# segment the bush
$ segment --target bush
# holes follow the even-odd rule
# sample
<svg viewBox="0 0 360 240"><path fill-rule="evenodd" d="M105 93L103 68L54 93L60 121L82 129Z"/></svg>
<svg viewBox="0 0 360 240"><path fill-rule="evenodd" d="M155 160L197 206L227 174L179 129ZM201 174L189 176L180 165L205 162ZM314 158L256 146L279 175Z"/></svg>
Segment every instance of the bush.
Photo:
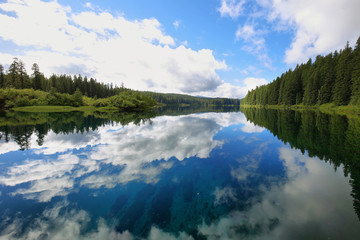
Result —
<svg viewBox="0 0 360 240"><path fill-rule="evenodd" d="M7 100L5 106L5 108L11 108L16 107L16 105L13 101L9 100Z"/></svg>
<svg viewBox="0 0 360 240"><path fill-rule="evenodd" d="M30 106L31 104L29 98L26 96L20 96L22 97L18 97L16 100L15 105L17 107Z"/></svg>

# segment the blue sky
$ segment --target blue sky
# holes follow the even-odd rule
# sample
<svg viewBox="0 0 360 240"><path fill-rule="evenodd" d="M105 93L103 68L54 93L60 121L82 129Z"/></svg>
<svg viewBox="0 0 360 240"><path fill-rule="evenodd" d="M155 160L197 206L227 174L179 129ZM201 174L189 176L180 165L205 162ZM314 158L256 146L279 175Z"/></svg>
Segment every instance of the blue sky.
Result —
<svg viewBox="0 0 360 240"><path fill-rule="evenodd" d="M65 0L51 1L29 0L0 1L0 63L7 68L14 56L23 60L30 75L32 62L38 63L42 72L49 76L53 73L79 74L93 77L102 82L112 82L118 85L122 83L133 89L181 93L217 97L243 97L249 89L271 81L286 70L319 54L325 54L343 47L348 40L352 46L360 34L360 1L354 0L298 0L218 0L170 1L166 0L74 1Z"/></svg>

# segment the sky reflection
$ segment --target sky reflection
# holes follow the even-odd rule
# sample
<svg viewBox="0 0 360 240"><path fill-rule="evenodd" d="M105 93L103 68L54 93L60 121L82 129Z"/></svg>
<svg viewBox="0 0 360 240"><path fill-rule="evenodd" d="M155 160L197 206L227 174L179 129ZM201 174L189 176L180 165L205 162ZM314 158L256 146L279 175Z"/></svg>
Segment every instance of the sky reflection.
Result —
<svg viewBox="0 0 360 240"><path fill-rule="evenodd" d="M118 124L106 125L88 133L56 134L52 131L45 137L43 146L38 146L32 138L33 148L26 151L15 151L12 141L2 144L3 153L0 157L2 168L0 172L0 211L0 239L194 239L198 238L217 239L301 239L315 237L319 239L335 238L350 239L354 236L360 236L360 225L352 207L351 187L341 168L335 172L332 166L316 158L309 157L281 142L264 129L247 122L242 113L204 113L181 116L162 116L140 125L129 124L125 126Z"/></svg>

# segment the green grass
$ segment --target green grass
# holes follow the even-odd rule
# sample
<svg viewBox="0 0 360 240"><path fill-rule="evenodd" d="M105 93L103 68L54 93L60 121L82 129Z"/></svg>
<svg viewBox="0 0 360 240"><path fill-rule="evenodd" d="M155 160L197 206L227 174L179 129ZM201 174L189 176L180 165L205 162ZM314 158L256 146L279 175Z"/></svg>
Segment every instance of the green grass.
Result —
<svg viewBox="0 0 360 240"><path fill-rule="evenodd" d="M103 112L111 112L118 111L119 109L115 107L104 107L84 106L79 107L63 106L28 106L24 107L20 107L12 108L13 111L24 112L32 112L36 113L45 112L70 112L74 111L87 112L96 112L94 111Z"/></svg>
<svg viewBox="0 0 360 240"><path fill-rule="evenodd" d="M347 105L345 106L337 106L333 104L324 104L319 106L319 110L324 113L330 114L334 114L345 115L348 117L360 117L360 107L358 106Z"/></svg>
<svg viewBox="0 0 360 240"><path fill-rule="evenodd" d="M288 106L282 105L267 105L263 106L259 105L254 105L242 104L241 103L240 108L256 108L277 109L290 109L299 111L308 110L320 111L320 112L328 114L332 114L345 115L350 118L355 117L360 117L360 107L358 106L347 105L345 106L337 106L332 103L327 104L311 106L301 105L303 104L297 105Z"/></svg>
<svg viewBox="0 0 360 240"><path fill-rule="evenodd" d="M24 107L18 107L12 108L13 111L24 112L67 112L76 111L76 109L75 107L67 106L28 106Z"/></svg>

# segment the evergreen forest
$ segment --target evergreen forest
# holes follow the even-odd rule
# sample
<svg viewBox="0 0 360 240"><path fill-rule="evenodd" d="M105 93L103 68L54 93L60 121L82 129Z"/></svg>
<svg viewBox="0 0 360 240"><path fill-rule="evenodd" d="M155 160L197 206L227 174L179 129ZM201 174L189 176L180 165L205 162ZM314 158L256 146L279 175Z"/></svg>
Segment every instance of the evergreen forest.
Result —
<svg viewBox="0 0 360 240"><path fill-rule="evenodd" d="M337 106L348 105L360 106L360 36L357 41L354 50L350 47L348 41L344 49L329 54L325 56L317 56L314 62L310 58L306 64L297 65L292 71L292 68L269 84L258 87L248 92L245 98L241 99L241 104L256 105L283 105L287 106L300 104L310 106L332 103Z"/></svg>
<svg viewBox="0 0 360 240"><path fill-rule="evenodd" d="M34 63L32 66L32 72L30 75L26 73L25 64L21 60L15 58L6 71L0 64L0 109L8 109L16 107L33 106L71 106L76 107L83 106L106 107L113 107L127 111L142 111L153 107L158 104L164 105L179 106L205 107L214 106L228 106L237 107L241 104L239 99L218 98L209 98L197 97L180 94L170 94L150 92L143 92L125 88L123 83L120 87L110 84L99 83L96 79L84 77L80 75L52 75L48 78L41 73L38 64Z"/></svg>

